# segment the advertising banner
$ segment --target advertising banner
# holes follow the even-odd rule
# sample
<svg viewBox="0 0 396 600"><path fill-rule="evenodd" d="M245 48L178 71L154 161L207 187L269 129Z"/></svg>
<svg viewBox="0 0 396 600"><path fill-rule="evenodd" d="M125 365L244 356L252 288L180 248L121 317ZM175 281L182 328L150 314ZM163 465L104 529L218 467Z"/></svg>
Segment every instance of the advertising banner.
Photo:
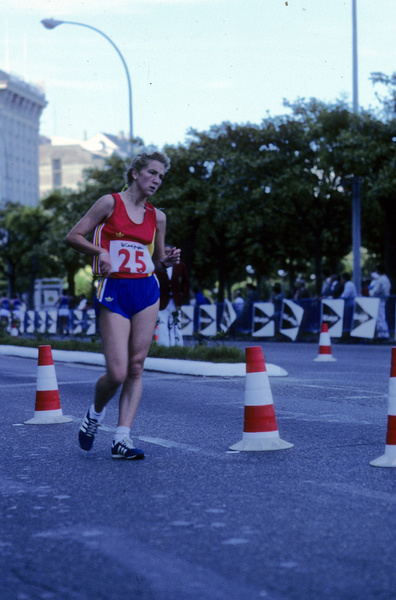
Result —
<svg viewBox="0 0 396 600"><path fill-rule="evenodd" d="M224 332L228 331L228 330L232 324L236 319L236 313L234 308L231 302L227 299L224 300L224 306L220 323L220 329Z"/></svg>
<svg viewBox="0 0 396 600"><path fill-rule="evenodd" d="M321 305L321 322L328 324L328 330L330 337L337 337L341 338L343 331L343 325L344 307L345 301L342 299L323 299Z"/></svg>
<svg viewBox="0 0 396 600"><path fill-rule="evenodd" d="M379 306L380 298L358 297L355 300L355 307L353 317L352 327L350 335L354 337L359 337L372 339L374 338Z"/></svg>
<svg viewBox="0 0 396 600"><path fill-rule="evenodd" d="M209 336L215 336L217 332L216 317L216 313L217 309L216 305L212 304L213 305L200 305L199 310L199 325L198 330L202 335Z"/></svg>
<svg viewBox="0 0 396 600"><path fill-rule="evenodd" d="M275 323L273 318L274 314L274 304L271 302L259 302L253 304L253 318L252 337L273 337L275 334Z"/></svg>
<svg viewBox="0 0 396 600"><path fill-rule="evenodd" d="M301 306L290 300L284 299L282 305L280 333L287 336L293 341L297 338L304 313L304 310Z"/></svg>

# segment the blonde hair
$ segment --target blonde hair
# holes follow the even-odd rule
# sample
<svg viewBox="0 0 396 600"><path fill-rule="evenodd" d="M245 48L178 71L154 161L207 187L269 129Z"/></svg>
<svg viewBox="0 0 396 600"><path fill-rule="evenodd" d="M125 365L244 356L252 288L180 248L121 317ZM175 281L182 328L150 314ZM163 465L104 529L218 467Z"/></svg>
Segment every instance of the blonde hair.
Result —
<svg viewBox="0 0 396 600"><path fill-rule="evenodd" d="M135 170L139 172L146 167L150 162L154 160L159 162L163 164L166 171L170 169L170 159L163 153L158 151L155 147L151 146L152 147L145 148L139 153L134 156L131 163L127 168L125 174L125 180L127 185L130 186L133 181L132 171Z"/></svg>

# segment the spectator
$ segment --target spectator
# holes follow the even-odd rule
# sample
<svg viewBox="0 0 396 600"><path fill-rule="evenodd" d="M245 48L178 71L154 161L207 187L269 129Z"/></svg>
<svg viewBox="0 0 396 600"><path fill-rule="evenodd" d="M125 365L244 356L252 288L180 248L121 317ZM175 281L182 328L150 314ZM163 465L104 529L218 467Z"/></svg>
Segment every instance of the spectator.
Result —
<svg viewBox="0 0 396 600"><path fill-rule="evenodd" d="M332 277L330 273L327 270L323 273L325 278L322 285L321 289L320 298L325 298L331 296L332 281Z"/></svg>
<svg viewBox="0 0 396 600"><path fill-rule="evenodd" d="M336 275L332 276L331 297L335 299L340 297L342 293L344 286L340 276Z"/></svg>
<svg viewBox="0 0 396 600"><path fill-rule="evenodd" d="M234 301L233 303L235 311L237 316L239 316L242 314L245 302L241 294L241 290L236 290L235 295Z"/></svg>
<svg viewBox="0 0 396 600"><path fill-rule="evenodd" d="M158 317L158 344L166 346L172 346L176 345L183 346L183 338L180 325L180 308L183 303L184 297L188 294L190 285L186 267L184 263L180 262L179 263L160 270L156 270L156 275L160 285L160 303ZM173 247L165 243L165 255L168 257Z"/></svg>
<svg viewBox="0 0 396 600"><path fill-rule="evenodd" d="M67 289L63 289L62 293L58 298L55 304L58 305L58 327L61 334L69 335L69 328L70 306L70 298L67 292Z"/></svg>
<svg viewBox="0 0 396 600"><path fill-rule="evenodd" d="M385 269L383 265L379 264L376 270L378 277L374 281L369 293L371 297L376 297L380 299L376 329L378 338L385 339L389 339L390 335L389 332L389 328L386 317L386 304L390 294L391 288L391 284L389 279L385 273Z"/></svg>
<svg viewBox="0 0 396 600"><path fill-rule="evenodd" d="M281 285L280 283L274 283L273 290L272 301L274 305L274 321L277 328L279 329L280 323L280 319L281 315L284 296Z"/></svg>
<svg viewBox="0 0 396 600"><path fill-rule="evenodd" d="M344 328L347 332L351 330L353 314L355 299L357 295L356 285L351 281L351 277L349 273L345 272L341 277L341 284L343 285L343 289L340 298L345 300L344 309Z"/></svg>
<svg viewBox="0 0 396 600"><path fill-rule="evenodd" d="M305 281L300 278L296 278L294 288L292 294L292 299L296 301L298 301L304 299L309 298L310 295L308 289L306 288Z"/></svg>
<svg viewBox="0 0 396 600"><path fill-rule="evenodd" d="M0 300L0 317L1 321L8 324L10 316L11 316L11 304L10 300L7 295L4 291Z"/></svg>

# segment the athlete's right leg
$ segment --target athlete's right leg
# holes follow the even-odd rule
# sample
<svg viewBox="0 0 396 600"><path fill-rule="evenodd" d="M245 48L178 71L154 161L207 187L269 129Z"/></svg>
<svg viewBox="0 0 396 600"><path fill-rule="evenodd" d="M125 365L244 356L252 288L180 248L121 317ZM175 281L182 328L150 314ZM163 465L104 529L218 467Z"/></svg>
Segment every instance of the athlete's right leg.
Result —
<svg viewBox="0 0 396 600"><path fill-rule="evenodd" d="M104 409L106 405L126 379L128 371L128 350L130 330L130 321L118 314L113 312L102 306L99 318L103 352L105 356L107 369L105 374L101 376L96 385L94 404L87 412L79 430L78 436L80 447L87 451L91 449L99 426L104 417Z"/></svg>

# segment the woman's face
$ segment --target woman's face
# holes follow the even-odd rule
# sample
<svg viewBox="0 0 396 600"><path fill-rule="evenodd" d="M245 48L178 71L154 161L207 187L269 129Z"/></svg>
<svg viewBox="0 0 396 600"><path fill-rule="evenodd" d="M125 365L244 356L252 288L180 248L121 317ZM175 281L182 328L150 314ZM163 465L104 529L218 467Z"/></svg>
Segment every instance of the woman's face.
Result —
<svg viewBox="0 0 396 600"><path fill-rule="evenodd" d="M135 171L134 176L136 178L136 182L138 186L141 190L144 196L152 196L157 190L160 186L162 182L165 172L165 167L160 161L153 160L139 172Z"/></svg>

